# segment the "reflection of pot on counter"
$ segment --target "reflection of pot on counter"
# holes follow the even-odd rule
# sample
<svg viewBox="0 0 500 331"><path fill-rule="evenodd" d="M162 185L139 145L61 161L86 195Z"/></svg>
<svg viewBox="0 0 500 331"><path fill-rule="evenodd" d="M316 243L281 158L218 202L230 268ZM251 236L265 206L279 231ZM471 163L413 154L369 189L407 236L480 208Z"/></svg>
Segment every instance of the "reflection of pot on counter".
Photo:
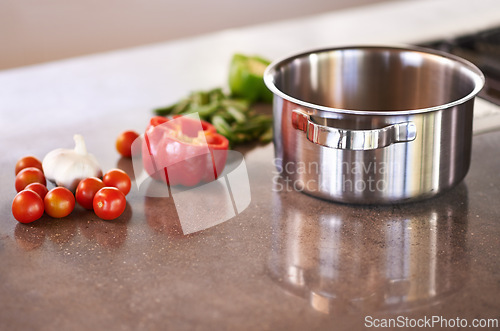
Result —
<svg viewBox="0 0 500 331"><path fill-rule="evenodd" d="M272 278L289 291L308 299L312 308L325 313L338 313L351 308L374 311L404 311L439 302L460 289L465 281L463 269L469 267L466 257L467 197L466 187L462 184L456 189L432 201L391 207L358 207L328 203L294 192L274 193L277 214L273 226L273 240L269 266Z"/></svg>

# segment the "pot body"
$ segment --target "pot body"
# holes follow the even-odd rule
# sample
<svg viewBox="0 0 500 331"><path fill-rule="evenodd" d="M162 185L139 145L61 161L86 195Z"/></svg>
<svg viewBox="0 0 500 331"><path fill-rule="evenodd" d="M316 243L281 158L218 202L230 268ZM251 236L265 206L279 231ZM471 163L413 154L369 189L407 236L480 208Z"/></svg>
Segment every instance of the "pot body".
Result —
<svg viewBox="0 0 500 331"><path fill-rule="evenodd" d="M456 185L466 176L470 162L474 97L485 82L480 70L469 63L457 58L416 48L357 47L322 50L298 55L272 64L265 73L266 84L274 93L274 124L275 164L277 169L286 179L287 190L293 189L325 199L348 203L375 204L406 202L431 197Z"/></svg>

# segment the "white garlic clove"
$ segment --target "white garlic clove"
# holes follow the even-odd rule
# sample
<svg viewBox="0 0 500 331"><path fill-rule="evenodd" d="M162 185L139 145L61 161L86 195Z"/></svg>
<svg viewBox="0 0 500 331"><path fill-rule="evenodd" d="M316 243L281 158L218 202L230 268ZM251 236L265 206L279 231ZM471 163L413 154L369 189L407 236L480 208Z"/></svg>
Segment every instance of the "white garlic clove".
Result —
<svg viewBox="0 0 500 331"><path fill-rule="evenodd" d="M48 153L43 160L42 165L45 175L47 179L56 183L56 185L65 187L72 191L74 191L81 180L90 177L102 177L102 171L96 158L92 154L88 154L86 148L84 140L81 135L76 134L74 137L75 143L75 149L70 149L58 148Z"/></svg>

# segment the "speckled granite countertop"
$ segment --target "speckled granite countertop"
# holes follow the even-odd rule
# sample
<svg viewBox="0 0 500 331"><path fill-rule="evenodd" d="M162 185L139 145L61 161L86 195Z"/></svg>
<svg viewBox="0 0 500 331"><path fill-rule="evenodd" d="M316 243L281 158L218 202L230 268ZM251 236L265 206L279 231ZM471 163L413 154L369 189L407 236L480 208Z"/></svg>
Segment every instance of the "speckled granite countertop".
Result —
<svg viewBox="0 0 500 331"><path fill-rule="evenodd" d="M7 330L305 330L314 329L357 330L378 319L398 318L419 319L437 317L468 320L500 318L500 203L500 131L474 136L471 169L464 182L454 189L434 199L413 204L379 207L349 206L322 201L294 191L277 190L272 144L242 150L250 182L251 204L227 222L185 236L172 198L150 198L135 189L129 194L127 210L119 219L107 223L78 207L69 217L58 220L46 216L30 225L17 224L9 209L14 195L14 164L19 157L31 154L41 158L54 147L71 147L73 134L79 132L86 137L89 151L95 154L105 170L117 166L130 171L131 160L120 159L114 149L114 138L127 128L143 132L153 107L174 101L192 89L213 87L224 83L228 60L234 51L259 53L272 58L305 47L346 42L335 29L331 40L320 34L317 39L297 38L295 44L286 46L288 35L300 24L308 31L332 19L371 17L381 23L400 16L399 30L390 38L384 34L380 42L402 39L400 34L414 32L416 22L445 29L451 24L425 17L430 7L446 5L429 1L377 7L301 21L221 33L193 39L1 72L0 81L0 122L2 126L0 155L0 330ZM374 36L352 32L352 42L372 41ZM482 18L470 24L482 24L492 17L484 4ZM464 4L461 12L455 8L453 18L462 19L469 14ZM402 13L414 13L414 21L405 25ZM376 34L393 28L382 24L374 27Z"/></svg>
<svg viewBox="0 0 500 331"><path fill-rule="evenodd" d="M435 199L413 204L381 207L362 207L328 203L297 192L273 192L272 145L254 148L245 157L251 181L252 201L250 207L233 219L206 230L185 236L181 230L171 198L143 198L133 191L128 198L129 206L122 218L112 222L98 220L90 213L77 209L69 218L54 220L46 217L30 225L17 224L10 214L7 188L2 189L2 209L0 311L2 329L120 329L131 330L156 328L179 329L291 329L332 328L359 329L364 325L366 316L377 318L420 318L436 316L467 319L499 317L500 227L498 223L500 184L500 156L490 151L500 149L500 132L475 136L472 168L464 183ZM3 171L2 183L12 183L10 171Z"/></svg>

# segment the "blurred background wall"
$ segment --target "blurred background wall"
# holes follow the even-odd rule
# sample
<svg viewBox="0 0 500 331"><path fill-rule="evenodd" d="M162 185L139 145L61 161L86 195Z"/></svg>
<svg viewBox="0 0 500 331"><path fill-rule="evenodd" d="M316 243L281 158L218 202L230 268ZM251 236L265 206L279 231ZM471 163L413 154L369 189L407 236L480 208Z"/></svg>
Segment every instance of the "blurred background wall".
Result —
<svg viewBox="0 0 500 331"><path fill-rule="evenodd" d="M293 18L386 1L402 1L400 0L215 0L211 1L191 0L178 1L170 0L0 0L0 70L93 53L153 43L196 35L224 29Z"/></svg>

